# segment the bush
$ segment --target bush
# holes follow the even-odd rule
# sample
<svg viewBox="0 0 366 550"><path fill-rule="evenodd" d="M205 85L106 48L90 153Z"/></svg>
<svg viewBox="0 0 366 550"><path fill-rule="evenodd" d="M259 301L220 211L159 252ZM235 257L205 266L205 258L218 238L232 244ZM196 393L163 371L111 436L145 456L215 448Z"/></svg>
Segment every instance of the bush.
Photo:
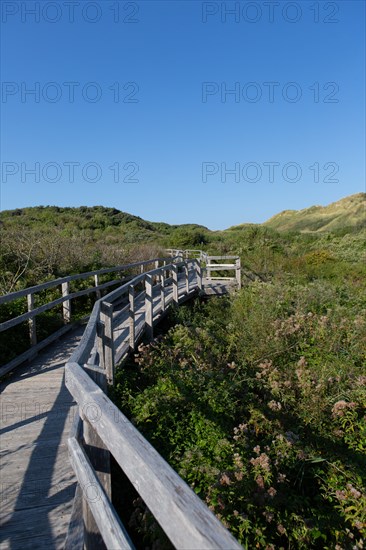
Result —
<svg viewBox="0 0 366 550"><path fill-rule="evenodd" d="M161 342L141 346L135 360L118 373L115 394L116 402L159 451L207 504L246 548L363 548L363 539L366 533L366 439L365 300L357 285L340 287L326 280L309 283L282 280L269 283L253 283L232 298L214 298L207 302L179 308L172 315L173 326Z"/></svg>

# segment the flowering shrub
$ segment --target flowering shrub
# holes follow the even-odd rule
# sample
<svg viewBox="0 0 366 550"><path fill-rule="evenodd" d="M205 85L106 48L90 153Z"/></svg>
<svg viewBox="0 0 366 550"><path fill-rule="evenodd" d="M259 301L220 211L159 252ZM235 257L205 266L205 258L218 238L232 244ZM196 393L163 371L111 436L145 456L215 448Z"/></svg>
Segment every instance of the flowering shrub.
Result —
<svg viewBox="0 0 366 550"><path fill-rule="evenodd" d="M366 381L365 352L366 346L365 299L358 287L342 287L322 280L309 283L276 281L267 283L253 283L232 298L215 298L189 306L183 306L173 313L173 326L164 337L149 345L141 345L135 359L119 372L114 396L117 403L151 442L246 548L296 548L353 549L364 548L366 532ZM150 540L151 548L158 543Z"/></svg>

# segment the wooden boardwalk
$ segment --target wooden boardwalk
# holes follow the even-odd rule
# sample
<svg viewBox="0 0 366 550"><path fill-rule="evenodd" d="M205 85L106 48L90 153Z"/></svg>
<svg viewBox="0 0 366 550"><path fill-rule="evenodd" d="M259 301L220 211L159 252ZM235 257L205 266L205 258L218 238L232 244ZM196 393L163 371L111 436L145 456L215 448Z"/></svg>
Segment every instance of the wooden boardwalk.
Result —
<svg viewBox="0 0 366 550"><path fill-rule="evenodd" d="M75 408L71 397L64 383L64 364L70 354L77 346L83 331L82 327L58 341L44 351L31 363L19 368L14 374L1 384L1 438L0 465L1 495L0 510L1 520L0 549L62 549L71 512L75 488L75 477L68 458L67 440Z"/></svg>
<svg viewBox="0 0 366 550"><path fill-rule="evenodd" d="M1 384L1 413L2 419L0 433L0 487L1 492L0 511L1 528L0 549L45 549L49 550L63 548L71 514L76 485L74 474L68 457L67 440L76 409L64 382L64 365L80 341L84 328L80 327L59 340L37 356L32 362L20 367ZM123 303L113 312L116 319L113 327L116 361L120 360L129 350L128 334L129 330L128 311ZM137 339L145 326L145 300L142 292L136 299L135 330ZM220 294L228 290L228 283L204 280L204 293ZM153 316L155 321L161 317L160 293L156 290L153 294ZM165 301L166 307L173 299L173 286L168 284L165 290ZM178 294L183 295L186 290L185 282L178 280ZM198 291L195 282L190 276L189 282L193 290L185 299Z"/></svg>

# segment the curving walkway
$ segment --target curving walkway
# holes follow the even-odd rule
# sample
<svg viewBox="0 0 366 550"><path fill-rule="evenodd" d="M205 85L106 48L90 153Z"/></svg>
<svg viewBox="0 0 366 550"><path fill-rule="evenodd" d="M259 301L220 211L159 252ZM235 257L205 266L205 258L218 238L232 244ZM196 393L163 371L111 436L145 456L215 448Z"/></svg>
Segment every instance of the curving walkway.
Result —
<svg viewBox="0 0 366 550"><path fill-rule="evenodd" d="M0 475L0 520L1 526L0 549L24 550L33 548L50 550L63 548L70 519L76 484L74 475L68 456L67 441L76 408L64 382L64 365L78 344L83 333L83 327L79 327L43 351L31 362L19 368L1 384ZM119 320L114 329L116 354L120 359L127 351L128 311L123 318L123 306L119 313ZM221 294L226 291L228 284L204 280L205 293ZM144 325L144 299L138 300L136 320L136 336ZM153 296L154 320L160 317L160 294ZM172 300L172 287L166 286L166 305ZM184 293L184 281L179 281L179 294Z"/></svg>

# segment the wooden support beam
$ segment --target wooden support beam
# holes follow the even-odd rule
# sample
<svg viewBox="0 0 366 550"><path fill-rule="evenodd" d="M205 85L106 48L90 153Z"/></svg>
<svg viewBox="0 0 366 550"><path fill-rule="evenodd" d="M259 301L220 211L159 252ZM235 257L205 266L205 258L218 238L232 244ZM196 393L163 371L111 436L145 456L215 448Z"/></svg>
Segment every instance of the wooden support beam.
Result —
<svg viewBox="0 0 366 550"><path fill-rule="evenodd" d="M165 274L164 270L161 271L160 280L160 296L161 312L164 313L166 308L165 303Z"/></svg>
<svg viewBox="0 0 366 550"><path fill-rule="evenodd" d="M134 285L130 285L129 288L129 305L130 303L129 312L129 342L130 348L133 352L135 348L135 292Z"/></svg>
<svg viewBox="0 0 366 550"><path fill-rule="evenodd" d="M95 273L94 278L95 287L98 287L99 285L99 275ZM96 291L96 298L99 299L101 298L101 290L97 288Z"/></svg>
<svg viewBox="0 0 366 550"><path fill-rule="evenodd" d="M189 271L188 262L186 261L184 266L185 282L185 293L188 294L189 292Z"/></svg>
<svg viewBox="0 0 366 550"><path fill-rule="evenodd" d="M146 332L148 340L153 340L153 294L152 296L153 283L152 276L147 273L145 281L145 288L146 292L145 297L145 314Z"/></svg>
<svg viewBox="0 0 366 550"><path fill-rule="evenodd" d="M178 284L178 269L176 265L173 265L172 267L173 287L173 299L174 303L178 304L179 303Z"/></svg>
<svg viewBox="0 0 366 550"><path fill-rule="evenodd" d="M36 319L37 318L33 317L28 319L29 331L30 345L34 347L37 343L36 324ZM31 312L34 308L34 295L31 293L27 295L27 300L28 312Z"/></svg>
<svg viewBox="0 0 366 550"><path fill-rule="evenodd" d="M67 300L63 302L63 316L64 324L68 324L71 320L71 300ZM70 293L69 281L65 281L67 282L62 283L61 288L62 286L62 296L63 298L67 297Z"/></svg>
<svg viewBox="0 0 366 550"><path fill-rule="evenodd" d="M202 269L200 260L198 260L195 265L196 271L196 275L197 285L200 291L201 289L202 291Z"/></svg>
<svg viewBox="0 0 366 550"><path fill-rule="evenodd" d="M238 289L242 288L241 287L241 261L239 257L236 261L236 280L238 285Z"/></svg>
<svg viewBox="0 0 366 550"><path fill-rule="evenodd" d="M113 304L106 302L102 302L101 307L101 318L104 323L104 329L103 342L104 354L105 368L108 384L113 385L114 383L114 371L115 367L114 360L114 350L113 327Z"/></svg>
<svg viewBox="0 0 366 550"><path fill-rule="evenodd" d="M104 347L103 343L104 341L104 322L103 322L99 320L96 323L96 339L97 349L99 356L99 364L101 368L105 369Z"/></svg>

